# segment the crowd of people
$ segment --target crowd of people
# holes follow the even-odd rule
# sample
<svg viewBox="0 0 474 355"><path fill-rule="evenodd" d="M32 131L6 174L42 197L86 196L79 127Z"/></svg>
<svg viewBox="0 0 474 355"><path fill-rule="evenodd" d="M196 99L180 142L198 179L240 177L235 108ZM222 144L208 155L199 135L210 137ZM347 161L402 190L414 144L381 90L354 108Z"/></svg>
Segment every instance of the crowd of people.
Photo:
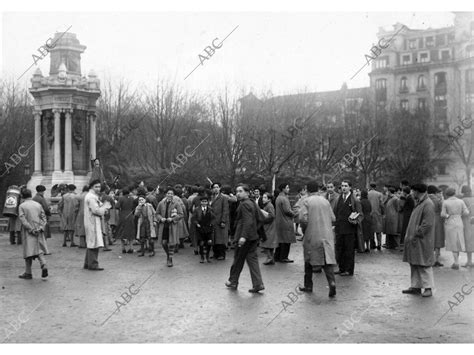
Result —
<svg viewBox="0 0 474 355"><path fill-rule="evenodd" d="M84 269L95 271L103 270L98 261L99 249L110 251L113 244L120 242L123 254L154 257L156 244L165 251L167 267L172 267L176 254L188 244L192 247L198 263L226 260L229 249L234 249L234 259L226 286L232 289L237 289L240 274L246 260L250 271L253 285L249 292L258 292L264 289L258 257L258 247L265 256L264 267L280 263L293 263L290 246L300 240L303 244L304 258L304 286L299 289L304 292L313 292L312 274L324 271L329 285L329 298L336 295L335 275L354 276L355 252L366 253L383 248L404 251L403 260L409 263L411 268L411 287L402 292L430 297L434 284L432 267L441 267L440 250L444 247L453 254L452 269L459 270L459 252L467 252L467 262L463 267L472 267L472 253L474 249L474 198L468 185L462 188L462 196L457 197L452 187L443 191L434 186L421 184L409 185L408 181L402 181L399 186L385 185L382 192L377 191L377 185L371 182L369 190L352 189L351 183L344 179L338 187L332 182L323 185L313 180L299 190L294 203L290 203L290 183L283 183L272 193L263 186L252 188L245 184L239 184L235 188L216 182L206 185L180 185L154 188L143 183L119 189L109 188L98 174L78 195L75 185L66 185L59 190L61 195L58 208L63 234L63 247L86 248ZM49 275L44 255L50 255L46 242L51 235L48 221L51 215L50 208L44 196L45 187L39 184L35 198L26 187L21 190L22 200L17 218L9 217L10 244L24 244L25 271L19 278L32 279L32 261L38 257L44 278ZM386 241L382 245L383 233Z"/></svg>

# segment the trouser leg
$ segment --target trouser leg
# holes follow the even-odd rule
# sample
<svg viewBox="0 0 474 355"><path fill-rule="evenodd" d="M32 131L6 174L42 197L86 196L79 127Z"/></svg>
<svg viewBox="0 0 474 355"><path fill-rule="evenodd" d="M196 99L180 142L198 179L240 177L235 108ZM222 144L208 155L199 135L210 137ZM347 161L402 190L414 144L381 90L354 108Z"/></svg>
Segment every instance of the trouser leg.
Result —
<svg viewBox="0 0 474 355"><path fill-rule="evenodd" d="M309 262L305 262L304 265L304 287L307 289L312 290L313 288L313 283L312 279L313 275L313 270L312 266Z"/></svg>
<svg viewBox="0 0 474 355"><path fill-rule="evenodd" d="M335 285L335 278L333 265L329 265L325 264L323 268L328 284L329 285Z"/></svg>
<svg viewBox="0 0 474 355"><path fill-rule="evenodd" d="M336 260L339 267L339 270L341 273L345 271L344 266L343 260L343 256L344 244L343 246L344 240L343 235L336 235L335 252Z"/></svg>
<svg viewBox="0 0 474 355"><path fill-rule="evenodd" d="M281 261L282 257L281 256L281 244L283 243L279 243L278 247L275 249L274 256L274 260L277 261Z"/></svg>
<svg viewBox="0 0 474 355"><path fill-rule="evenodd" d="M16 232L15 232L17 240L17 244L21 245L22 243L22 233L18 231Z"/></svg>
<svg viewBox="0 0 474 355"><path fill-rule="evenodd" d="M167 256L168 259L170 255L168 254L170 254L169 251L168 241L164 240L162 242L162 247L165 252Z"/></svg>
<svg viewBox="0 0 474 355"><path fill-rule="evenodd" d="M16 245L15 239L16 235L15 237L15 232L11 231L9 232L10 236L10 244L14 245L15 243Z"/></svg>
<svg viewBox="0 0 474 355"><path fill-rule="evenodd" d="M33 258L29 257L25 259L25 273L28 274L32 274L32 259Z"/></svg>
<svg viewBox="0 0 474 355"><path fill-rule="evenodd" d="M432 267L418 266L418 271L421 282L423 288L427 289L428 288L433 288L434 286L434 282L433 271Z"/></svg>
<svg viewBox="0 0 474 355"><path fill-rule="evenodd" d="M209 260L211 248L212 248L212 241L210 240L207 241L206 250L206 259Z"/></svg>
<svg viewBox="0 0 474 355"><path fill-rule="evenodd" d="M97 248L88 248L87 250L88 254L87 258L88 264L89 269L94 269L99 267L98 257L99 251L99 249Z"/></svg>
<svg viewBox="0 0 474 355"><path fill-rule="evenodd" d="M241 246L236 246L234 254L234 260L232 265L230 271L229 281L234 284L238 284L239 278L245 262L247 252L248 252L249 248L248 241L247 241Z"/></svg>
<svg viewBox="0 0 474 355"><path fill-rule="evenodd" d="M379 248L382 244L382 233L378 232L380 233L376 233L377 241L377 246L379 246Z"/></svg>
<svg viewBox="0 0 474 355"><path fill-rule="evenodd" d="M253 288L257 287L264 284L263 283L258 261L257 246L257 241L253 241L251 242L250 243L249 250L246 256L246 258L247 264L250 270L250 272Z"/></svg>
<svg viewBox="0 0 474 355"><path fill-rule="evenodd" d="M204 241L199 241L199 255L202 257L204 257Z"/></svg>
<svg viewBox="0 0 474 355"><path fill-rule="evenodd" d="M46 260L43 254L40 254L38 257L39 265L40 263L41 268L46 267Z"/></svg>
<svg viewBox="0 0 474 355"><path fill-rule="evenodd" d="M422 282L419 273L418 267L414 265L410 264L411 280L411 287L413 288L417 288L421 289L422 287Z"/></svg>
<svg viewBox="0 0 474 355"><path fill-rule="evenodd" d="M345 266L345 271L349 272L351 274L355 273L354 272L355 260L355 247L357 235L355 234L352 234L345 236L345 248L344 252Z"/></svg>

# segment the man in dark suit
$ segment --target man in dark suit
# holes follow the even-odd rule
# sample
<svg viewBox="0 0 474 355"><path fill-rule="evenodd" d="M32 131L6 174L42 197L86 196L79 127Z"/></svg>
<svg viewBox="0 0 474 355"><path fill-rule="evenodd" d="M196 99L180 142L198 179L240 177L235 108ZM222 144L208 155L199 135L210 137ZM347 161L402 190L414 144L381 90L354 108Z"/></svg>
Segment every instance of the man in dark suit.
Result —
<svg viewBox="0 0 474 355"><path fill-rule="evenodd" d="M193 220L196 225L196 229L197 239L199 246L199 251L201 258L201 263L204 263L204 255L205 253L207 263L211 262L209 257L211 246L212 246L215 216L211 208L208 204L208 197L205 195L200 198L200 206L195 209L193 213Z"/></svg>
<svg viewBox="0 0 474 355"><path fill-rule="evenodd" d="M336 260L339 266L339 270L334 273L339 274L342 276L352 276L354 272L354 263L355 249L357 238L357 232L358 224L363 218L361 203L354 196L351 191L351 183L344 179L341 183L341 194L337 200L334 207L334 212L336 219L335 225L336 241L335 249L336 253ZM349 218L354 213L360 214L349 222Z"/></svg>
<svg viewBox="0 0 474 355"><path fill-rule="evenodd" d="M240 202L236 214L236 225L235 238L238 242L238 247L235 248L234 262L231 267L229 280L226 282L226 286L232 289L237 289L240 275L246 260L250 271L253 287L248 292L255 293L265 289L263 283L259 267L257 251L258 236L257 231L257 207L255 203L249 199L250 189L248 185L242 184L238 184L236 191L237 198Z"/></svg>

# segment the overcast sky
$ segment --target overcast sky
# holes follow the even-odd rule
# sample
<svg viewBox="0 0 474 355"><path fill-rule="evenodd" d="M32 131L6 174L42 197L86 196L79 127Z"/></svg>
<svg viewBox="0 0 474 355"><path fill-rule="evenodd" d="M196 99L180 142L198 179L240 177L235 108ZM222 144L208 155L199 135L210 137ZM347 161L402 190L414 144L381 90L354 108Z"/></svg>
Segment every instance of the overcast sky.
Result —
<svg viewBox="0 0 474 355"><path fill-rule="evenodd" d="M337 90L345 81L350 88L368 86L368 66L353 79L349 79L365 62L364 56L375 41L379 26L390 30L395 23L400 22L411 28L422 29L449 26L453 24L454 15L450 12L287 12L136 12L131 13L95 12L4 12L2 16L2 46L1 65L2 75L17 78L33 63L32 54L37 54L37 48L57 31L63 31L72 26L70 30L87 48L82 57L82 74L86 75L93 68L101 79L110 76L116 80L122 78L137 85L151 86L160 78L174 81L185 89L205 94L218 92L227 86L234 92L239 90L252 91L257 94L270 91L276 94ZM217 38L221 40L232 31L237 27L210 59L200 66L185 80L186 76L200 63L198 55ZM45 76L49 71L49 55L37 63ZM26 85L35 70L34 65L20 81Z"/></svg>

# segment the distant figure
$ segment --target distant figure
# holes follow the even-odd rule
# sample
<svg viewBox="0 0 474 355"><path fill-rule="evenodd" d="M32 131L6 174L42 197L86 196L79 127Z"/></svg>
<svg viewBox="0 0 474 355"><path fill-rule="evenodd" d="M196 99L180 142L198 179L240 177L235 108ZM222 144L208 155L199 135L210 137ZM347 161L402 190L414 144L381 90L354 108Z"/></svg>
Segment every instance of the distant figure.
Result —
<svg viewBox="0 0 474 355"><path fill-rule="evenodd" d="M370 239L370 248L373 249L381 250L382 242L383 221L384 207L383 201L384 197L382 193L376 190L376 183L370 183L370 187L368 193L368 200L370 201L372 210L373 229L376 236L377 241L375 242L373 235Z"/></svg>
<svg viewBox="0 0 474 355"><path fill-rule="evenodd" d="M297 214L292 210L288 196L290 188L288 183L284 183L279 186L280 192L275 203L275 212L276 216L275 221L275 226L279 245L275 252L274 258L276 262L291 263L295 261L289 259L290 248L292 243L296 243L296 237L295 235L293 219Z"/></svg>
<svg viewBox="0 0 474 355"><path fill-rule="evenodd" d="M91 177L89 181L89 183L90 183L95 180L99 180L101 184L101 186L107 186L105 178L99 158L98 158L91 160L93 167L92 165L92 170Z"/></svg>
<svg viewBox="0 0 474 355"><path fill-rule="evenodd" d="M434 205L435 215L435 238L434 243L435 261L433 265L435 267L445 266L440 261L440 250L445 247L445 242L444 227L443 218L441 217L441 213L443 201L442 195L437 187L433 185L429 185L427 188L428 196L432 201Z"/></svg>
<svg viewBox="0 0 474 355"><path fill-rule="evenodd" d="M472 258L472 254L474 251L474 229L472 225L474 222L474 197L472 197L472 192L470 187L466 185L462 187L463 198L462 199L465 203L470 213L470 214L463 217L464 228L465 250L467 254L467 263L462 267L473 267Z"/></svg>
<svg viewBox="0 0 474 355"><path fill-rule="evenodd" d="M22 189L22 197L25 201L19 205L19 219L21 222L22 226L21 230L23 242L23 256L25 260L25 272L18 278L27 279L32 279L32 261L37 258L38 258L42 271L41 278L46 278L48 275L48 271L43 253L44 247L41 245L44 240L43 232L47 222L46 215L41 205L37 202L33 201L31 191L27 189Z"/></svg>

